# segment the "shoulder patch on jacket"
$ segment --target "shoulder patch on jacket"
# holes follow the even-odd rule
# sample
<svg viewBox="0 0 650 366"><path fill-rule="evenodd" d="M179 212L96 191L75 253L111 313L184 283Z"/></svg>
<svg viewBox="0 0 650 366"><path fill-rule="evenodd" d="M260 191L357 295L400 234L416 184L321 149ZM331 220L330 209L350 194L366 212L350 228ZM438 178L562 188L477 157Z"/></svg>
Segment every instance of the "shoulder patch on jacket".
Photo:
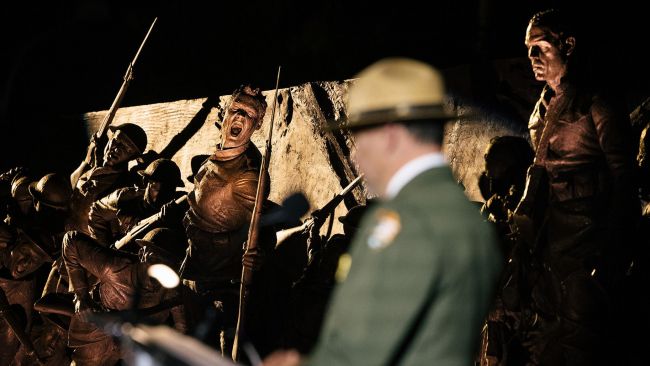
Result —
<svg viewBox="0 0 650 366"><path fill-rule="evenodd" d="M375 217L376 225L372 230L368 238L367 243L370 248L374 250L378 250L390 245L401 230L401 223L399 214L395 211L384 209L378 209L375 213Z"/></svg>

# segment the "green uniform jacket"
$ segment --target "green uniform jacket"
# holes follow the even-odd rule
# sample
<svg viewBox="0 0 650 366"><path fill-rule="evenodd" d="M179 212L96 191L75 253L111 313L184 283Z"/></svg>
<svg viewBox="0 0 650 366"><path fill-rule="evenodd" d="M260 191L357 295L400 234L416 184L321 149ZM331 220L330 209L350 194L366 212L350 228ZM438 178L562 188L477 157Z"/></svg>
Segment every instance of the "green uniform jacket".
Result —
<svg viewBox="0 0 650 366"><path fill-rule="evenodd" d="M408 183L393 200L383 203L364 217L359 233L352 243L351 264L348 276L338 287L333 298L319 343L308 361L308 365L382 365L394 362L404 365L472 365L478 346L482 325L487 312L502 264L493 229L481 217L476 207L470 203L454 180L448 167L426 170Z"/></svg>

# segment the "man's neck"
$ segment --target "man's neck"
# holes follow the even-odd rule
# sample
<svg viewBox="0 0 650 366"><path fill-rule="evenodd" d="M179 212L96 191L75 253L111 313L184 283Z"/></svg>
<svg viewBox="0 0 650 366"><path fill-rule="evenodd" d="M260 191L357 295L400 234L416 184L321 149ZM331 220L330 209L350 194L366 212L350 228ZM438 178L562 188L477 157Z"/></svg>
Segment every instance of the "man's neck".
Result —
<svg viewBox="0 0 650 366"><path fill-rule="evenodd" d="M557 77L549 80L547 80L547 83L551 89L552 89L555 94L561 94L562 91L564 87L564 84L566 84L566 68L564 71L560 73Z"/></svg>
<svg viewBox="0 0 650 366"><path fill-rule="evenodd" d="M235 147L227 147L222 149L220 145L217 145L217 148L213 155L210 158L210 160L224 161L233 159L245 153L248 148L250 144L250 140L246 144Z"/></svg>
<svg viewBox="0 0 650 366"><path fill-rule="evenodd" d="M438 146L432 148L418 149L416 153L409 154L400 160L400 164L395 164L391 174L388 178L382 192L382 197L388 199L392 198L409 182L416 176L428 169L439 166L446 165L446 159Z"/></svg>

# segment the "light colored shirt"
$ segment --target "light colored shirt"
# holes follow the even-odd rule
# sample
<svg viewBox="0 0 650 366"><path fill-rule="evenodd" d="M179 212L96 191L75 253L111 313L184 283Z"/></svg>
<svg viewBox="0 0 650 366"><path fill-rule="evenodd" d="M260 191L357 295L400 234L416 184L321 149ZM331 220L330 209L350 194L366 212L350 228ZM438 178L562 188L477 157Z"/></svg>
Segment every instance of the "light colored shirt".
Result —
<svg viewBox="0 0 650 366"><path fill-rule="evenodd" d="M410 161L400 168L392 177L389 181L386 188L385 195L386 199L392 199L400 192L403 187L420 174L430 169L447 165L446 159L442 152L436 152L423 155Z"/></svg>

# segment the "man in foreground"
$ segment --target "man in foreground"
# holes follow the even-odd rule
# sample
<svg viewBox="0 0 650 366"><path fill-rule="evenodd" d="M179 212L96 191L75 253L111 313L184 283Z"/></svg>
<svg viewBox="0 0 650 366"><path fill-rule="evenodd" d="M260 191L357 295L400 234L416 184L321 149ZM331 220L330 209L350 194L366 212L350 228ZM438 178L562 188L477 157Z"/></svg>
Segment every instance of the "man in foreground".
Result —
<svg viewBox="0 0 650 366"><path fill-rule="evenodd" d="M427 64L408 59L386 59L375 63L359 74L349 93L349 123L343 127L352 132L356 148L355 158L368 186L382 201L365 216L351 247L351 261L339 264L338 273L348 272L334 295L319 343L306 363L310 365L410 364L417 365L471 365L477 347L482 324L490 303L501 265L495 234L464 195L454 179L442 153L443 122L456 117L444 109L444 87L441 75ZM269 356L265 364L297 364L296 353L284 352Z"/></svg>

